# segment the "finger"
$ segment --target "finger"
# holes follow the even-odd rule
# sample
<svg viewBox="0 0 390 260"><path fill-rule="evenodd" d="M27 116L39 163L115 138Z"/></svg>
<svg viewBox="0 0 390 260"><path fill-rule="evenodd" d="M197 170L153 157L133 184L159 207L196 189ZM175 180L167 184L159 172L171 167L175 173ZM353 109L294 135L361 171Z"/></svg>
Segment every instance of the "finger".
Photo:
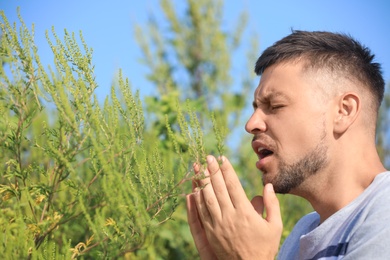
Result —
<svg viewBox="0 0 390 260"><path fill-rule="evenodd" d="M200 169L201 171L201 167L198 163L194 163L193 166L194 171L195 175L193 179L192 180L192 191L194 192L197 186L198 188L200 185L198 181L198 177L199 179L201 175Z"/></svg>
<svg viewBox="0 0 390 260"><path fill-rule="evenodd" d="M194 180L192 182L192 192L195 192L195 190L198 186L197 182Z"/></svg>
<svg viewBox="0 0 390 260"><path fill-rule="evenodd" d="M201 167L198 163L194 163L193 166L193 168L196 174L199 173Z"/></svg>
<svg viewBox="0 0 390 260"><path fill-rule="evenodd" d="M244 207L242 208L248 207L249 201L242 186L236 173L228 159L225 157L223 155L220 159L222 163L220 166L221 171L223 175L227 190L229 194L231 200L235 208Z"/></svg>
<svg viewBox="0 0 390 260"><path fill-rule="evenodd" d="M272 223L282 228L282 221L279 203L278 199L276 196L275 192L271 183L269 183L265 185L264 190L264 203L266 211L266 220L270 223Z"/></svg>
<svg viewBox="0 0 390 260"><path fill-rule="evenodd" d="M210 171L206 168L203 173L203 177L198 180L198 181L200 192L202 196L199 197L199 203L202 203L201 208L202 206L202 212L204 212L207 218L209 214L213 221L221 216L221 209L217 198L215 192L214 188L214 184L211 181L210 175ZM211 160L215 157L209 156L206 159ZM204 206L206 206L207 210L208 210L208 214L207 214Z"/></svg>
<svg viewBox="0 0 390 260"><path fill-rule="evenodd" d="M198 210L197 212L196 204L194 196L194 194L190 194L186 195L186 200L187 216L188 222L192 234L194 230L194 234L193 235L199 231L199 230L203 230L203 227L201 222L199 219Z"/></svg>
<svg viewBox="0 0 390 260"><path fill-rule="evenodd" d="M193 169L194 168L195 175L192 179L192 192L195 192L195 190L199 185L199 184L196 179L196 175L198 175L197 166L196 167L194 163Z"/></svg>
<svg viewBox="0 0 390 260"><path fill-rule="evenodd" d="M196 247L198 250L199 253L200 251L208 246L208 242L205 231L199 217L194 196L193 195L195 194L190 194L186 196L187 214L187 218L190 229L190 231L193 237Z"/></svg>
<svg viewBox="0 0 390 260"><path fill-rule="evenodd" d="M213 185L209 182L202 186L195 189L194 196L198 213L200 217L205 228L213 226L214 220L221 218L221 211L214 193L212 186Z"/></svg>
<svg viewBox="0 0 390 260"><path fill-rule="evenodd" d="M194 169L196 177L196 182L198 186L199 187L203 187L209 184L210 183L209 172L207 171L207 167L205 170L203 166L196 164L194 167Z"/></svg>
<svg viewBox="0 0 390 260"><path fill-rule="evenodd" d="M211 155L207 156L207 169L213 188L216 197L220 206L221 210L223 210L227 208L233 208L233 205L225 183L224 177L220 169L220 166L218 162L215 158L215 157Z"/></svg>
<svg viewBox="0 0 390 260"><path fill-rule="evenodd" d="M251 203L256 212L261 216L263 216L264 210L264 206L263 197L259 196L255 196L251 201Z"/></svg>

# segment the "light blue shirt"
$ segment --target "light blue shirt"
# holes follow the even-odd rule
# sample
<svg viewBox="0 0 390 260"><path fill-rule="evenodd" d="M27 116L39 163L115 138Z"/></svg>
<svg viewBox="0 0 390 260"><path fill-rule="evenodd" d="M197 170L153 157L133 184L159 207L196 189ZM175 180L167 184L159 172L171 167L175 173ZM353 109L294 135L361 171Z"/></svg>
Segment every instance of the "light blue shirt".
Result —
<svg viewBox="0 0 390 260"><path fill-rule="evenodd" d="M338 259L390 259L390 172L385 172L378 175L362 194L346 206L332 215L320 225L320 218L317 212L311 213L303 217L296 225L291 233L282 245L278 255L278 260L305 259L319 259L323 260Z"/></svg>

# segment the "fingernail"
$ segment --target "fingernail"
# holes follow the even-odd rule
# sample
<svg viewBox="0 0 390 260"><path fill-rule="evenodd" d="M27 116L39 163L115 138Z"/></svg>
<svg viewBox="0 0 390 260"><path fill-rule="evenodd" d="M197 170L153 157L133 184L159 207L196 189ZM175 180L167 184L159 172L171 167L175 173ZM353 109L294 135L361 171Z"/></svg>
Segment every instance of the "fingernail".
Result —
<svg viewBox="0 0 390 260"><path fill-rule="evenodd" d="M213 162L214 161L214 157L210 155L208 155L207 158L207 163L209 164Z"/></svg>
<svg viewBox="0 0 390 260"><path fill-rule="evenodd" d="M274 189L272 184L270 182L267 186L268 191L274 193Z"/></svg>

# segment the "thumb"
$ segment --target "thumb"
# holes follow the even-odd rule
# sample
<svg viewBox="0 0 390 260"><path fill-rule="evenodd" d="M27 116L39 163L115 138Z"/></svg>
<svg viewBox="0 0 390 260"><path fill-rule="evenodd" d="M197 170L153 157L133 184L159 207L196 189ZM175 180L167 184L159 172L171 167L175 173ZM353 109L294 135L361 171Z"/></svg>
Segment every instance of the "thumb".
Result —
<svg viewBox="0 0 390 260"><path fill-rule="evenodd" d="M263 197L261 196L256 196L252 198L251 203L257 213L261 216L263 215L264 211L264 206Z"/></svg>
<svg viewBox="0 0 390 260"><path fill-rule="evenodd" d="M265 185L264 192L264 203L266 211L266 220L270 223L272 223L278 225L282 227L281 211L280 210L279 201L277 197L276 196L275 192L271 183L269 183Z"/></svg>

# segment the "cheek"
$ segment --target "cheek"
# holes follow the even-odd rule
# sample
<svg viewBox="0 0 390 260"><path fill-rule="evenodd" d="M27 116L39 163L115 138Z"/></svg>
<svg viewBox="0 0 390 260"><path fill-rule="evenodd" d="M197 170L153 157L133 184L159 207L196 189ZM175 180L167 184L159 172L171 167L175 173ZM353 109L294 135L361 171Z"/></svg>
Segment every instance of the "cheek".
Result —
<svg viewBox="0 0 390 260"><path fill-rule="evenodd" d="M282 156L286 155L292 158L297 157L308 152L313 146L317 145L318 141L322 131L324 130L313 124L313 121L301 120L298 123L299 120L295 121L295 122L285 121L275 134L275 140L277 143L279 151Z"/></svg>
<svg viewBox="0 0 390 260"><path fill-rule="evenodd" d="M305 106L297 104L295 107L289 107L289 110L285 110L278 114L269 121L268 129L271 130L272 136L277 144L277 146L281 153L287 156L299 156L299 154L306 153L318 144L319 141L323 136L326 119L326 115L323 108L317 107Z"/></svg>

